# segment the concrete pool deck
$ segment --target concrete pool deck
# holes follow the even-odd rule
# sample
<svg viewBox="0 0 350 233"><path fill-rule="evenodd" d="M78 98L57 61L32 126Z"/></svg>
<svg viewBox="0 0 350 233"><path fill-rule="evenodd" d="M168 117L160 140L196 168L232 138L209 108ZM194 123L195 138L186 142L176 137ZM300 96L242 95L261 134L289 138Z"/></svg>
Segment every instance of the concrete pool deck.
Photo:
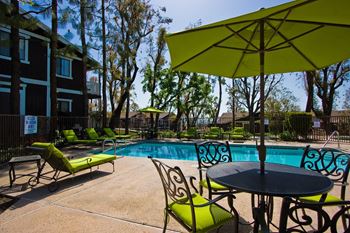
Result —
<svg viewBox="0 0 350 233"><path fill-rule="evenodd" d="M44 232L136 232L162 232L163 220L164 194L159 177L152 163L146 158L123 157L116 160L116 170L113 174L111 164L100 165L99 170L91 173L85 171L60 181L60 187L57 192L49 193L45 184L49 182L42 179L42 183L33 188L25 187L28 177L23 177L16 181L13 187L9 189L8 167L0 168L0 192L20 198L17 202L0 215L0 232L14 233L19 232L33 233ZM252 222L250 202L250 194L240 193L233 204L240 213L241 222ZM181 167L185 175L192 175L197 177L196 162L188 161L164 160L168 165ZM171 218L168 226L169 232L185 232L184 228ZM35 165L22 165L15 170L22 173L35 172ZM280 198L275 198L274 222L279 223ZM252 230L251 225L240 225L240 232L244 233ZM232 232L232 223L223 227L219 232ZM339 186L332 191L339 194ZM266 143L276 145L275 141ZM343 148L348 150L350 146L347 145ZM298 145L293 142L286 145ZM224 200L220 203L227 206ZM349 191L346 199L350 198ZM300 147L306 144L299 144Z"/></svg>

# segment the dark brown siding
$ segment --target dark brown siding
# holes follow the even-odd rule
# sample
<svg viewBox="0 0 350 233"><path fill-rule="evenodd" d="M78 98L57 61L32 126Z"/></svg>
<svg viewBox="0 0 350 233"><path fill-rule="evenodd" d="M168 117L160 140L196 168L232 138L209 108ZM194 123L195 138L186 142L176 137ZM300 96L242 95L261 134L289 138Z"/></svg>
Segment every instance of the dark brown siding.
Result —
<svg viewBox="0 0 350 233"><path fill-rule="evenodd" d="M10 112L10 93L6 93L0 92L0 114L9 114Z"/></svg>
<svg viewBox="0 0 350 233"><path fill-rule="evenodd" d="M74 60L72 62L72 75L73 79L69 79L57 77L57 87L60 88L68 89L73 90L77 90L82 91L82 61Z"/></svg>
<svg viewBox="0 0 350 233"><path fill-rule="evenodd" d="M26 115L38 115L45 116L46 114L46 86L32 85L28 84L26 90Z"/></svg>
<svg viewBox="0 0 350 233"><path fill-rule="evenodd" d="M58 93L58 97L56 98L71 99L72 101L72 111L70 114L66 114L64 115L73 116L83 116L83 105L81 104L83 100L83 96L81 95L72 94L64 93ZM61 113L60 115L62 115Z"/></svg>
<svg viewBox="0 0 350 233"><path fill-rule="evenodd" d="M47 80L47 49L46 42L40 40L36 38L31 38L29 41L28 57L30 64L21 64L21 77L23 77L35 79L45 81Z"/></svg>

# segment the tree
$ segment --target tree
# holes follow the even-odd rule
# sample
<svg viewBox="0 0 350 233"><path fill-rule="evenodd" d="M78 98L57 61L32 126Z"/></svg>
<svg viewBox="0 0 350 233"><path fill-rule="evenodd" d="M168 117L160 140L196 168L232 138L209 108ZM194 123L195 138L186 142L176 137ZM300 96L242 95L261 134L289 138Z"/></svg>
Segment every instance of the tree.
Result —
<svg viewBox="0 0 350 233"><path fill-rule="evenodd" d="M316 72L316 74L314 78L315 82L316 90L316 95L321 101L322 110L313 108L313 112L314 111L318 117L327 116L325 117L330 117L333 109L334 101L337 93L337 89L341 87L344 82L348 81L349 76L350 72L350 66L349 61L343 61L336 64L322 69Z"/></svg>
<svg viewBox="0 0 350 233"><path fill-rule="evenodd" d="M308 71L306 72L305 73L305 83L304 85L306 90L307 96L307 101L306 105L305 112L311 112L312 108L313 110L314 96L314 78L316 74L316 72L314 71Z"/></svg>
<svg viewBox="0 0 350 233"><path fill-rule="evenodd" d="M218 119L221 107L222 97L222 85L225 85L225 79L221 79L223 78L220 76L218 77L216 78L218 78L219 92L218 101L217 101L214 115L212 123L213 125L217 124Z"/></svg>
<svg viewBox="0 0 350 233"><path fill-rule="evenodd" d="M347 89L345 95L345 97L343 105L343 109L350 109L350 89Z"/></svg>
<svg viewBox="0 0 350 233"><path fill-rule="evenodd" d="M113 111L110 123L110 127L119 126L120 120L120 115L125 102L129 96L130 90L136 78L139 68L137 61L138 52L143 41L154 29L154 25L163 22L159 12L153 9L148 0L117 0L115 3L115 15L114 19L116 27L116 36L117 42L116 53L118 54L120 71L120 80L121 90L116 109ZM128 130L128 126L126 124L126 134Z"/></svg>
<svg viewBox="0 0 350 233"><path fill-rule="evenodd" d="M260 111L260 92L259 85L260 81L259 76L254 76L254 77L235 79L236 94L237 98L237 102L247 109L249 114L250 132L253 133L255 132L254 125L254 118L256 114ZM274 89L283 79L283 75L266 75L265 78L266 82L265 83L264 100L266 100Z"/></svg>
<svg viewBox="0 0 350 233"><path fill-rule="evenodd" d="M102 97L103 101L102 116L102 126L105 127L107 126L107 98L106 94L107 76L107 62L106 53L107 55L106 46L106 20L105 11L106 13L105 6L105 0L101 0L101 6L102 18L101 22L102 26L102 72Z"/></svg>
<svg viewBox="0 0 350 233"><path fill-rule="evenodd" d="M289 89L285 87L280 87L276 86L271 92L270 96L266 99L265 104L265 112L267 113L271 113L292 112L296 112L301 110L297 104L297 99Z"/></svg>
<svg viewBox="0 0 350 233"><path fill-rule="evenodd" d="M51 25L50 46L50 91L51 113L51 117L50 132L52 138L55 134L55 130L57 129L57 86L56 67L57 45L57 39L58 35L57 31L58 27L58 16L57 7L58 5L57 0L52 0L51 5L52 5L51 12Z"/></svg>

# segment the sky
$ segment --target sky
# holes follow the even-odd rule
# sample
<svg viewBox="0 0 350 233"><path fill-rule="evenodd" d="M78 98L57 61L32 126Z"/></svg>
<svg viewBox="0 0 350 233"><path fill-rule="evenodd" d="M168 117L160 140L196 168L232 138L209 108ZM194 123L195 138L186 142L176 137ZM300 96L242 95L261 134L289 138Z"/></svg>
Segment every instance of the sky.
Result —
<svg viewBox="0 0 350 233"><path fill-rule="evenodd" d="M165 15L173 19L173 22L168 27L168 31L171 33L181 31L183 30L191 24L198 22L200 20L203 25L226 19L235 17L244 14L259 10L261 8L266 8L289 2L288 0L210 0L151 0L151 3L156 7L165 7L167 11ZM306 94L303 88L301 79L297 78L297 74L285 74L283 85L287 86L294 94L297 98L301 109L305 109L306 98ZM140 75L135 82L137 95L136 100L140 107L144 107L148 105L149 95L147 94L143 94L140 83L142 78ZM227 108L228 95L226 91L224 91L220 114L228 111ZM218 94L218 84L214 93ZM231 84L231 80L227 79L226 82Z"/></svg>
<svg viewBox="0 0 350 233"><path fill-rule="evenodd" d="M151 4L156 8L161 7L165 7L167 12L163 15L173 19L173 22L167 27L167 31L171 33L181 31L190 25L199 21L200 20L203 25L226 19L235 17L244 14L259 10L261 8L267 8L288 2L291 0L151 0ZM305 110L306 98L306 93L303 87L303 82L300 78L300 73L295 73L293 74L285 74L283 85L289 89L297 98L301 110ZM136 102L139 106L141 108L148 106L150 97L149 93L143 93L141 83L143 78L142 73L139 72L137 79L135 81ZM227 111L227 105L226 105L228 98L226 91L224 91L220 114ZM92 56L98 61L102 61L101 54L90 50ZM336 107L341 109L343 101L343 93L340 93L337 103L340 103ZM79 37L76 35L72 42L79 45ZM62 36L67 29L59 29L59 32ZM349 88L349 82L341 89ZM218 85L216 85L215 94L218 94ZM44 20L45 23L49 25L49 20ZM231 80L227 79L227 83L231 83ZM170 54L165 54L168 59Z"/></svg>

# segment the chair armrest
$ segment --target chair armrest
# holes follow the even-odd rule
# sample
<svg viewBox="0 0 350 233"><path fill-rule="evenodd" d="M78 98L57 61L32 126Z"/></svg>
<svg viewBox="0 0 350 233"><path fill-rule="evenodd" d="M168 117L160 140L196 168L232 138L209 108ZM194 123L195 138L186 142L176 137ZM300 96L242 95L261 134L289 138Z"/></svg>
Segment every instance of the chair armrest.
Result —
<svg viewBox="0 0 350 233"><path fill-rule="evenodd" d="M197 167L198 170L205 171L208 169L204 167Z"/></svg>

